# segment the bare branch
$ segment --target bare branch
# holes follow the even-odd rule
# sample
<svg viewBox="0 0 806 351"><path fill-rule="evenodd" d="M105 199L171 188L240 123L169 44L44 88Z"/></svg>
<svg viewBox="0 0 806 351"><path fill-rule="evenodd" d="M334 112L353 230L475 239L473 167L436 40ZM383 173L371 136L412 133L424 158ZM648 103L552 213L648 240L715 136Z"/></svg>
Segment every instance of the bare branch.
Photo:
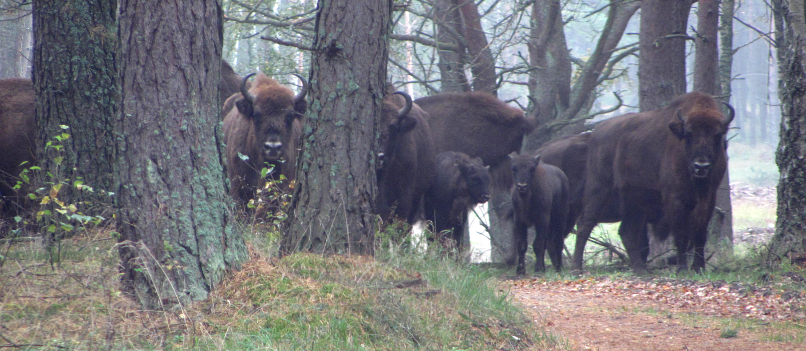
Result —
<svg viewBox="0 0 806 351"><path fill-rule="evenodd" d="M770 36L770 33L767 33L762 31L750 24L742 20L737 16L734 16L733 19L737 21L743 25L753 30L765 38L769 43L775 47L778 47L778 44L776 40Z"/></svg>
<svg viewBox="0 0 806 351"><path fill-rule="evenodd" d="M395 40L415 42L421 44L442 50L447 50L457 52L461 52L459 47L456 46L449 43L439 42L413 35L407 35L393 34L389 37Z"/></svg>
<svg viewBox="0 0 806 351"><path fill-rule="evenodd" d="M313 51L313 47L309 46L299 43L287 41L282 40L278 38L267 36L261 36L260 39L266 40L280 45L298 48L299 50Z"/></svg>

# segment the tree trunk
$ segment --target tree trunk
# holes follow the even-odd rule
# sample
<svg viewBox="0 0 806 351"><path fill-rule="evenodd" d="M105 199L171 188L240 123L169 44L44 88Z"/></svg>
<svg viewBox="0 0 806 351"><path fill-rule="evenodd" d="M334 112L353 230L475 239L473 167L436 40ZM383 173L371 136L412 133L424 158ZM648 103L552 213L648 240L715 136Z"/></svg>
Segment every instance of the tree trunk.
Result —
<svg viewBox="0 0 806 351"><path fill-rule="evenodd" d="M459 11L461 15L462 23L463 35L466 40L468 53L470 57L471 71L473 75L473 91L482 91L490 93L497 96L497 90L495 64L491 50L482 27L478 9L474 1L462 0L453 0L455 5L459 7Z"/></svg>
<svg viewBox="0 0 806 351"><path fill-rule="evenodd" d="M775 259L787 258L794 261L806 262L806 135L802 132L806 127L806 5L803 0L774 0L773 4L776 20L776 40L778 44L779 72L779 93L782 105L782 120L780 132L780 140L776 156L776 162L780 170L780 177L778 185L778 201L776 231L772 240L770 252Z"/></svg>
<svg viewBox="0 0 806 351"><path fill-rule="evenodd" d="M691 4L689 0L643 0L641 5L639 70L639 101L641 111L655 110L663 106L675 97L686 93L685 45L687 36L686 31L687 20Z"/></svg>
<svg viewBox="0 0 806 351"><path fill-rule="evenodd" d="M122 87L115 129L117 144L117 229L121 236L122 283L125 291L131 294L147 309L167 308L206 298L209 292L219 284L228 269L237 269L247 256L243 238L234 230L231 203L226 191L226 174L224 170L224 147L221 142L219 91L222 39L222 15L220 2L215 0L168 1L121 0L119 4L119 71Z"/></svg>
<svg viewBox="0 0 806 351"><path fill-rule="evenodd" d="M303 146L297 169L297 183L280 249L282 254L303 251L348 254L373 254L374 247L375 221L374 201L377 191L375 175L379 125L385 86L392 4L391 0L378 1L320 0L317 14L311 80L311 102L303 135Z"/></svg>
<svg viewBox="0 0 806 351"><path fill-rule="evenodd" d="M96 206L110 201L106 194L113 189L113 162L115 155L113 120L117 112L118 86L115 53L117 39L116 16L116 0L35 0L33 4L34 37L33 78L36 100L37 139L37 157L44 172L52 174L52 179L44 179L55 183L64 182L69 186L62 187L58 195L59 199L67 203L79 205L80 210L86 212L102 208ZM61 125L68 125L71 137L62 142L67 152L61 152L45 147L46 143L54 141L53 136L62 133ZM97 190L93 192L81 191L71 186L77 179Z"/></svg>
<svg viewBox="0 0 806 351"><path fill-rule="evenodd" d="M439 60L438 66L440 71L441 83L441 88L440 92L464 92L472 90L465 74L465 54L466 48L462 34L461 16L458 8L453 4L452 0L436 0L434 3L434 21L436 25L436 40L440 43L446 43L456 47L458 50L437 49Z"/></svg>

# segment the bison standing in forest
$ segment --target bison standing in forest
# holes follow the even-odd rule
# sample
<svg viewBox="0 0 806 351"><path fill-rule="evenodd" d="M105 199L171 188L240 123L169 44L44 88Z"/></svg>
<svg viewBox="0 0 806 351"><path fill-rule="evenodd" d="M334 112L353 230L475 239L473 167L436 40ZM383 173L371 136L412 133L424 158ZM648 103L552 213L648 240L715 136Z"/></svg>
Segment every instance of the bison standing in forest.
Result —
<svg viewBox="0 0 806 351"><path fill-rule="evenodd" d="M220 103L224 106L229 97L239 93L242 78L235 72L230 64L223 60L222 60L219 89L219 93ZM225 117L233 106L232 105L223 109L222 118ZM234 99L233 104L234 106Z"/></svg>
<svg viewBox="0 0 806 351"><path fill-rule="evenodd" d="M23 169L32 166L35 159L35 113L33 83L30 79L13 78L0 80L0 213L11 214L16 214L21 205L22 198L13 188L16 184Z"/></svg>
<svg viewBox="0 0 806 351"><path fill-rule="evenodd" d="M544 252L547 251L554 267L559 273L562 267L562 252L564 239L571 229L567 219L568 211L569 185L568 178L558 167L540 162L541 156L518 155L514 153L510 156L514 182L511 192L515 218L514 235L518 252L517 274L521 275L525 273L525 256L528 246L528 228L534 225L536 234L532 245L536 256L535 272L541 272L545 271L544 258Z"/></svg>
<svg viewBox="0 0 806 351"><path fill-rule="evenodd" d="M431 185L435 176L435 152L427 115L414 103L409 95L402 91L384 96L381 120L379 147L380 149L377 172L378 194L376 200L377 211L383 219L388 221L397 216L412 224L416 221L423 195Z"/></svg>
<svg viewBox="0 0 806 351"><path fill-rule="evenodd" d="M595 128L589 140L585 201L578 234L587 239L601 214L615 199L620 205L622 222L618 231L629 256L632 269L638 273L645 273L649 244L645 229L647 223L653 224L654 233L662 241L671 234L674 238L677 254L678 269L683 270L687 268L685 253L693 248L694 256L691 268L700 272L705 266L704 250L707 237L707 226L715 206L716 191L727 167L725 136L735 111L728 104L729 114L726 118L719 110L719 105L713 97L700 93L690 93L674 99L668 106L661 109L624 115L604 121Z"/></svg>
<svg viewBox="0 0 806 351"><path fill-rule="evenodd" d="M254 73L243 78L240 87L240 95L234 95L229 99L234 99L234 107L225 117L223 127L224 141L227 146L227 168L230 181L230 194L241 203L247 202L255 196L256 191L264 182L260 170L270 164L274 171L269 175L276 180L282 175L286 178L286 185L294 179L297 150L300 141L303 116L307 108L305 97L308 90L308 83L300 77L302 84L302 91L295 97L292 91L259 72L251 88L247 89L247 81Z"/></svg>
<svg viewBox="0 0 806 351"><path fill-rule="evenodd" d="M507 198L512 182L512 177L508 155L512 152L520 151L524 136L533 130L532 119L525 117L523 110L508 105L491 94L480 92L445 93L418 99L414 101L429 114L429 121L437 153L448 151L462 152L473 158L480 157L485 165L490 166L491 184L491 193L490 208L501 217L505 214L511 212L511 202ZM491 238L495 247L501 250L504 261L508 264L514 264L517 258L515 248L508 245L506 236L511 235L508 231L493 233Z"/></svg>
<svg viewBox="0 0 806 351"><path fill-rule="evenodd" d="M456 242L456 247L461 249L464 229L467 224L467 212L478 204L487 202L490 197L490 183L489 166L485 166L480 158L471 158L463 153L447 151L437 155L436 164L436 178L431 189L425 194L425 218L433 224L435 233L440 233L445 230L452 230L451 237Z"/></svg>

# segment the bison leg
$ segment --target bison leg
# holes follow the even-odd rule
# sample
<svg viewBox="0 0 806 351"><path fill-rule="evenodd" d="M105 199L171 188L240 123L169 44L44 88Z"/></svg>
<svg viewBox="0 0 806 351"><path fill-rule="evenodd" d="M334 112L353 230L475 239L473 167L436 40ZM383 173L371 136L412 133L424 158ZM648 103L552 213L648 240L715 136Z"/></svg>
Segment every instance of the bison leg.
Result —
<svg viewBox="0 0 806 351"><path fill-rule="evenodd" d="M645 231L646 223L639 218L625 218L622 222L619 228L619 234L629 257L632 270L637 274L642 275L648 273L646 265L646 260L649 250L649 241Z"/></svg>
<svg viewBox="0 0 806 351"><path fill-rule="evenodd" d="M516 222L514 226L513 233L516 242L517 252L517 264L516 273L519 275L525 275L525 254L528 247L527 234L528 225L520 220L516 219Z"/></svg>
<svg viewBox="0 0 806 351"><path fill-rule="evenodd" d="M591 232L597 223L586 223L580 222L576 235L575 248L572 261L573 269L578 270L583 270L583 256L585 247L588 240L590 236Z"/></svg>
<svg viewBox="0 0 806 351"><path fill-rule="evenodd" d="M560 272L562 269L562 252L564 245L564 238L567 233L565 224L564 224L558 228L553 228L549 238L548 247L549 254L552 264L557 272Z"/></svg>

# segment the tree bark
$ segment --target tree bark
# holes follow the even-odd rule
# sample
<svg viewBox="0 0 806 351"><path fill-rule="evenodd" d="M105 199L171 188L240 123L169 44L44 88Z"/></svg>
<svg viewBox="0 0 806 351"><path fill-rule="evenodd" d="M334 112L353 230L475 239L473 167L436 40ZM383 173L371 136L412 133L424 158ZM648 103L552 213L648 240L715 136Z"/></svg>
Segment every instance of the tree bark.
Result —
<svg viewBox="0 0 806 351"><path fill-rule="evenodd" d="M436 25L436 39L438 43L445 43L456 47L457 51L441 48L437 48L439 59L438 68L439 66L441 81L441 88L440 92L466 92L472 90L465 74L465 53L467 49L462 32L462 23L459 10L454 4L452 0L436 0L434 3L434 22Z"/></svg>
<svg viewBox="0 0 806 351"><path fill-rule="evenodd" d="M788 259L801 262L806 261L806 135L802 132L806 127L806 5L803 0L773 0L776 23L776 39L778 46L779 72L779 93L782 105L782 120L780 132L780 140L776 156L776 162L780 171L780 177L778 185L778 201L776 231L772 240L770 252L774 259Z"/></svg>
<svg viewBox="0 0 806 351"><path fill-rule="evenodd" d="M654 110L663 106L675 97L686 93L685 43L688 37L686 33L687 21L691 4L689 0L642 0L639 43L640 50L638 74L639 78L639 99L640 111Z"/></svg>
<svg viewBox="0 0 806 351"><path fill-rule="evenodd" d="M33 4L34 37L33 78L36 100L37 139L37 159L45 174L50 173L54 177L44 181L65 182L70 185L78 180L98 190L94 192L80 191L71 186L62 187L58 195L60 200L78 205L83 212L97 204L110 202L105 194L113 188L113 162L115 155L113 121L118 109L117 100L119 95L115 54L117 37L115 0L35 0ZM44 145L53 140L53 136L63 132L59 125L68 125L71 137L62 142L67 152L58 152ZM60 162L59 156L65 157Z"/></svg>
<svg viewBox="0 0 806 351"><path fill-rule="evenodd" d="M300 251L347 254L373 254L376 224L374 201L377 191L375 175L378 144L379 122L385 90L388 37L390 32L392 1L320 0L316 23L310 94L311 101L303 134L303 146L297 169L297 183L280 249L282 254Z"/></svg>
<svg viewBox="0 0 806 351"><path fill-rule="evenodd" d="M458 6L462 21L463 36L466 39L471 71L473 75L473 91L482 91L490 93L497 96L497 90L495 64L486 36L481 25L481 20L476 3L472 0L453 0L455 5Z"/></svg>
<svg viewBox="0 0 806 351"><path fill-rule="evenodd" d="M223 167L225 153L221 141L219 91L222 40L221 3L215 0L166 1L121 0L119 4L119 74L122 87L115 129L117 144L117 229L121 235L122 287L147 309L167 308L206 298L209 292L219 284L228 269L237 269L247 256L243 238L234 230L231 203L226 191L226 174Z"/></svg>

